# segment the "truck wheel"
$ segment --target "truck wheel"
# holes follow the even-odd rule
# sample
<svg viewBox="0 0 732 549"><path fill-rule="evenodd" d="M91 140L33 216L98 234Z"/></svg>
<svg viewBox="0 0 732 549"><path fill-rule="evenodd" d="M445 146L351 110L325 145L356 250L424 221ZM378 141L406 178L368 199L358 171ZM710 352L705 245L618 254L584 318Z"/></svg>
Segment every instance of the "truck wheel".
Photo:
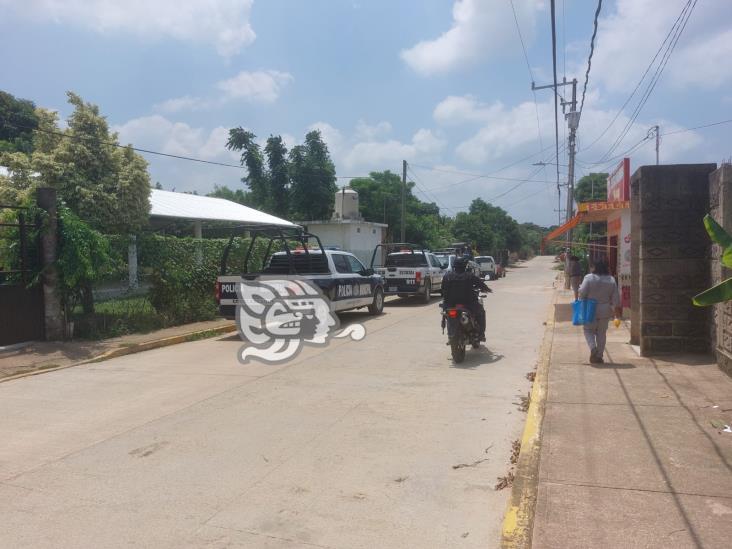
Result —
<svg viewBox="0 0 732 549"><path fill-rule="evenodd" d="M383 312L384 302L384 294L382 289L377 287L374 293L372 304L368 306L369 313L372 315L378 315Z"/></svg>
<svg viewBox="0 0 732 549"><path fill-rule="evenodd" d="M430 302L431 298L431 293L432 289L431 282L430 280L426 280L425 283L425 291L423 299L426 304Z"/></svg>

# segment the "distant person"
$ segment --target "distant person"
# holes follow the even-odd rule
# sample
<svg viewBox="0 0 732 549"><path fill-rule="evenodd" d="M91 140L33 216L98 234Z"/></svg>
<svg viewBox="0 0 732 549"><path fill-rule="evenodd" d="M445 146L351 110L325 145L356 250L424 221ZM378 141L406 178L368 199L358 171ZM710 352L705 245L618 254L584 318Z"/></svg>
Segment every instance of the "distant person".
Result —
<svg viewBox="0 0 732 549"><path fill-rule="evenodd" d="M614 313L617 319L622 313L619 291L616 281L610 274L607 260L600 260L592 267L592 273L585 276L579 289L579 297L583 299L592 299L596 301L595 321L583 325L584 336L590 349L590 363L602 363L606 344L606 335L609 322Z"/></svg>
<svg viewBox="0 0 732 549"><path fill-rule="evenodd" d="M582 279L582 268L578 257L572 254L569 259L569 272L570 286L574 293L575 302L578 298L578 293Z"/></svg>

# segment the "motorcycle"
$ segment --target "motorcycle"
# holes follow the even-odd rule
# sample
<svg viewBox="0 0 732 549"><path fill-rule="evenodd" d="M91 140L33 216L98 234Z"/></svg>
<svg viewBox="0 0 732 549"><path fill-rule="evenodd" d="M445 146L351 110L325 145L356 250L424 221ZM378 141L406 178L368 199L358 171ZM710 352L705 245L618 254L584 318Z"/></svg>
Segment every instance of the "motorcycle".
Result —
<svg viewBox="0 0 732 549"><path fill-rule="evenodd" d="M468 344L472 344L474 349L478 349L480 346L481 331L478 320L468 307L458 304L453 307L447 307L441 303L442 310L442 327L443 335L447 326L448 338L448 344L451 348L452 357L455 363L459 363L463 362ZM483 299L488 294L479 294L479 302L482 307Z"/></svg>

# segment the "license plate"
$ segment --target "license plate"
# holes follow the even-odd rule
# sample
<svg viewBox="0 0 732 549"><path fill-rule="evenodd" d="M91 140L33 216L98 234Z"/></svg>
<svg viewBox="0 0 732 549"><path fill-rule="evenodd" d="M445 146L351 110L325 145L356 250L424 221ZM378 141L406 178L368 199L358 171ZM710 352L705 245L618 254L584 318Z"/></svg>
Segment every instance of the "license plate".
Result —
<svg viewBox="0 0 732 549"><path fill-rule="evenodd" d="M388 290L390 292L397 292L398 288L399 287L394 286L390 286Z"/></svg>

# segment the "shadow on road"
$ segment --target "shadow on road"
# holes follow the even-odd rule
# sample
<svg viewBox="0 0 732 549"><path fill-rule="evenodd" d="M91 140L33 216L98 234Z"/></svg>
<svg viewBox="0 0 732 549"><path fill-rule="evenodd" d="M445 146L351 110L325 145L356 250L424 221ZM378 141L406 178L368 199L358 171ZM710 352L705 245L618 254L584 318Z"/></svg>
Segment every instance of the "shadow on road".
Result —
<svg viewBox="0 0 732 549"><path fill-rule="evenodd" d="M481 366L488 365L500 361L505 356L494 352L486 347L482 346L478 349L469 348L466 352L466 356L464 362L457 364L453 362L451 367L458 369L466 369L470 370L475 369ZM448 349L448 356L449 354L449 347Z"/></svg>
<svg viewBox="0 0 732 549"><path fill-rule="evenodd" d="M432 295L429 303L424 303L422 296L413 296L402 298L392 299L385 302L385 307L418 307L426 305L430 305L441 300L441 296Z"/></svg>
<svg viewBox="0 0 732 549"><path fill-rule="evenodd" d="M630 363L610 363L606 362L602 364L589 364L591 368L611 370L613 369L617 370L626 369L633 369L637 367Z"/></svg>

